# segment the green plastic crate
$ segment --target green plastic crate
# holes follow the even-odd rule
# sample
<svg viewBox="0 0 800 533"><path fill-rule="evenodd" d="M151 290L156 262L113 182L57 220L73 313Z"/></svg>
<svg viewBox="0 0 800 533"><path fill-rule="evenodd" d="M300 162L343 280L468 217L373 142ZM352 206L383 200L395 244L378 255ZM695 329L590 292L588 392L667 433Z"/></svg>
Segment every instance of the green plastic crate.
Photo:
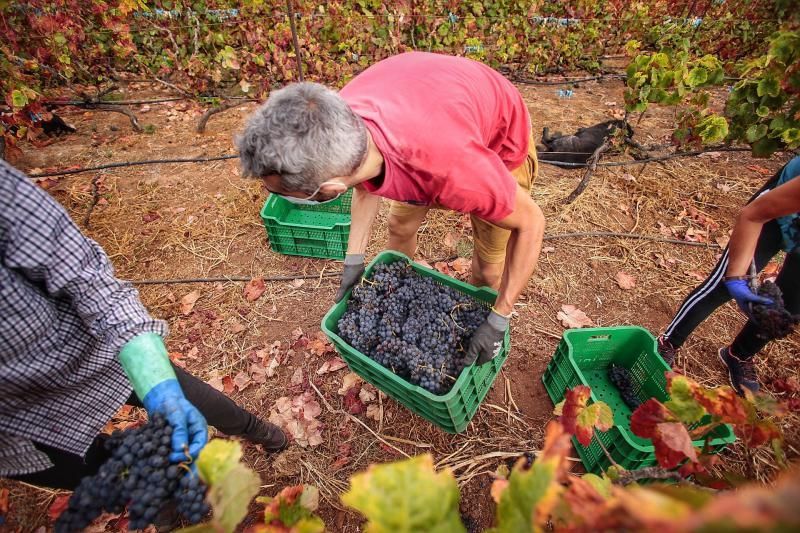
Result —
<svg viewBox="0 0 800 533"><path fill-rule="evenodd" d="M344 259L347 247L351 220L350 213L352 189L333 201L315 206L294 204L274 194L270 194L260 213L268 235L271 247L274 251L287 255L332 259Z"/></svg>
<svg viewBox="0 0 800 533"><path fill-rule="evenodd" d="M464 430L477 411L500 370L508 355L510 346L510 335L507 329L500 353L491 361L483 365L472 365L464 369L449 392L443 395L435 395L420 387L410 383L347 344L338 334L338 321L345 312L350 295L349 290L343 299L332 307L323 318L321 328L330 339L352 371L416 414L449 433L458 433ZM489 306L494 303L497 293L489 288L478 288L412 262L403 254L392 250L380 253L367 267L364 275L369 276L376 265L401 261L410 263L413 269L422 276L431 277L441 284L451 287Z"/></svg>
<svg viewBox="0 0 800 533"><path fill-rule="evenodd" d="M667 385L665 372L671 369L658 354L656 340L648 330L636 326L576 329L565 331L558 347L542 378L545 387L552 401L556 404L564 399L565 391L581 384L589 386L592 390L590 402L603 401L609 405L614 413L614 426L607 432L596 432L589 446L584 447L573 438L574 445L587 471L598 474L612 465L597 441L598 437L618 465L630 470L653 466L657 463L652 442L634 435L630 430L630 420L631 410L622 399L616 387L608 380L607 371L612 362L630 369L635 394L643 401L653 397L662 402L668 400ZM713 453L718 453L727 445L736 440L731 427L726 425L718 427L712 434L710 448ZM695 446L703 446L704 441L695 441Z"/></svg>

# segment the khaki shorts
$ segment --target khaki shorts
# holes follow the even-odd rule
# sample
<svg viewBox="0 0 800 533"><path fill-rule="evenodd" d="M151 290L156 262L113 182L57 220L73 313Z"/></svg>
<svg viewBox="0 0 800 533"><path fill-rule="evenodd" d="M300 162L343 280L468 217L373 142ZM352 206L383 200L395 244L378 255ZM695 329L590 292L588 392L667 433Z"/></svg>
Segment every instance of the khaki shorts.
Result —
<svg viewBox="0 0 800 533"><path fill-rule="evenodd" d="M471 214L475 252L481 260L487 263L501 263L505 260L506 246L511 232ZM538 163L535 142L532 135L529 141L528 156L523 164L511 172L518 184L529 192L538 175ZM390 210L390 216L401 221L408 219L419 220L424 218L422 211L426 212L432 207L426 206L417 206L392 200Z"/></svg>

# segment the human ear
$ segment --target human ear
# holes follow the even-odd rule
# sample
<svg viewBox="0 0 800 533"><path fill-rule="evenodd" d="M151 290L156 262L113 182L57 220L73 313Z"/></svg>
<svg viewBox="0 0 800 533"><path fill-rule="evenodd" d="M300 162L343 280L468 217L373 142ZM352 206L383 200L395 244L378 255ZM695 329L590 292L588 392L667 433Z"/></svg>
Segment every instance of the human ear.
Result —
<svg viewBox="0 0 800 533"><path fill-rule="evenodd" d="M335 195L342 194L347 191L348 187L338 179L323 182L320 186L320 191L326 195Z"/></svg>

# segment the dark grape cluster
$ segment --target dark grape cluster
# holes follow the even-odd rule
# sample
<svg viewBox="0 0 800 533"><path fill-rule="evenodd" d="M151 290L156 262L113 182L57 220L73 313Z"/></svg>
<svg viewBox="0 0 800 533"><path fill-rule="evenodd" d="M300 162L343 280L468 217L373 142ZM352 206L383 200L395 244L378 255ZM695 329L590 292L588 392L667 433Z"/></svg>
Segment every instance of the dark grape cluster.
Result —
<svg viewBox="0 0 800 533"><path fill-rule="evenodd" d="M769 298L773 301L773 305L763 305L757 304L752 306L752 312L753 318L758 328L758 336L764 339L770 340L783 338L789 335L800 321L800 315L794 315L785 309L781 290L774 282L766 281L758 288L757 295Z"/></svg>
<svg viewBox="0 0 800 533"><path fill-rule="evenodd" d="M339 334L350 345L406 380L435 394L444 394L449 390L466 365L464 359L466 349L474 332L488 316L489 308L471 297L435 282L433 278L421 276L406 262L377 265L370 276L353 289L346 311L338 322Z"/></svg>
<svg viewBox="0 0 800 533"><path fill-rule="evenodd" d="M187 522L194 524L200 522L211 510L204 500L206 487L195 473L184 464L169 464L172 428L161 415L155 413L147 424L124 432L116 431L105 443L111 455L94 476L83 478L70 498L68 507L59 517L55 525L55 533L69 533L82 530L104 511L119 515L127 506L130 530L143 529L153 522L165 508L175 503L178 512Z"/></svg>
<svg viewBox="0 0 800 533"><path fill-rule="evenodd" d="M639 407L642 403L634 391L634 387L630 372L627 368L612 363L608 370L608 377L618 390L623 400L632 411Z"/></svg>

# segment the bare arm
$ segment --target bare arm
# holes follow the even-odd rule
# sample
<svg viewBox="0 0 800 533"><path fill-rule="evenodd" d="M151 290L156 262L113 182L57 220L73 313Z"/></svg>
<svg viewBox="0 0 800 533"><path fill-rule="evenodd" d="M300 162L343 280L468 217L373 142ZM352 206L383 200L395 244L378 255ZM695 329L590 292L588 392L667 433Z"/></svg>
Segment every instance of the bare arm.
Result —
<svg viewBox="0 0 800 533"><path fill-rule="evenodd" d="M746 275L754 254L763 225L768 221L800 211L800 179L793 179L762 195L742 209L730 239L729 250L729 264L725 276L739 276Z"/></svg>
<svg viewBox="0 0 800 533"><path fill-rule="evenodd" d="M512 312L514 304L525 287L535 268L540 254L544 232L545 222L544 216L539 206L535 203L526 190L518 186L516 195L514 212L495 224L512 232L507 246L505 267L495 308L500 314L508 315Z"/></svg>
<svg viewBox="0 0 800 533"><path fill-rule="evenodd" d="M368 244L373 224L381 204L381 197L372 194L357 185L353 191L351 210L351 224L348 242L347 255L364 254Z"/></svg>

